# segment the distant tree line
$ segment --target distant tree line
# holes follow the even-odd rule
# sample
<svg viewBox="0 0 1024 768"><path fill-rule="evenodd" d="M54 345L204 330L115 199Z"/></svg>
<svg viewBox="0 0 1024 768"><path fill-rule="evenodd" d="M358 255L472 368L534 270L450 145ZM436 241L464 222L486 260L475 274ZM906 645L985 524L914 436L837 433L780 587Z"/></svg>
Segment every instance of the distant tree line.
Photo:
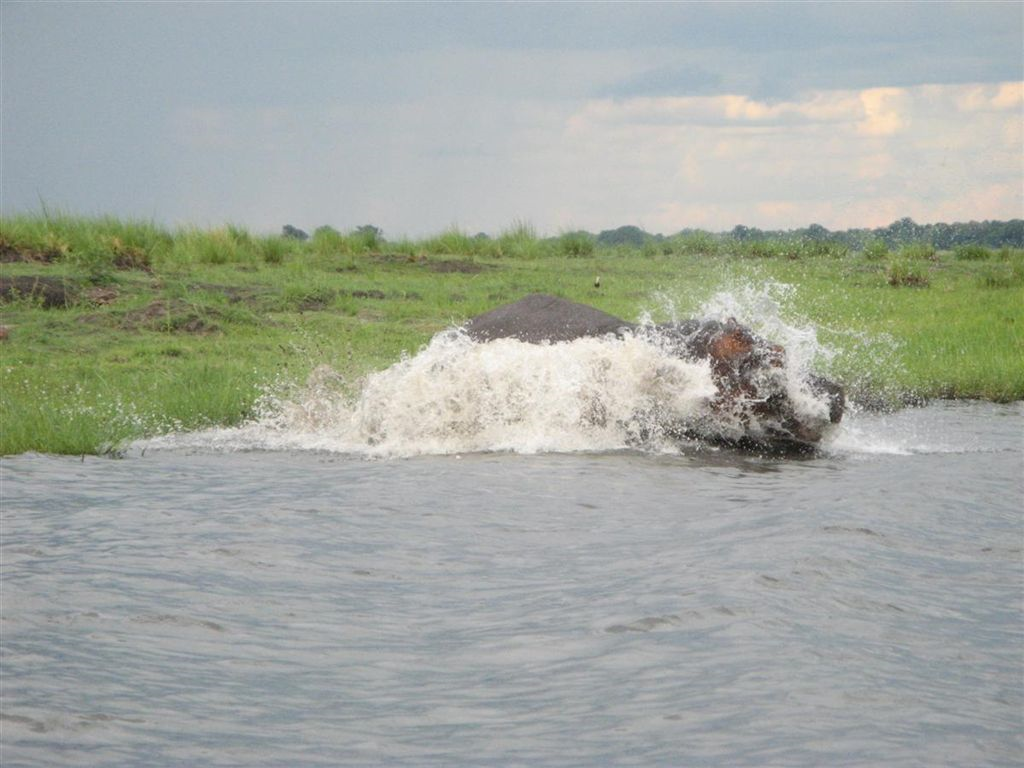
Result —
<svg viewBox="0 0 1024 768"><path fill-rule="evenodd" d="M954 223L919 224L906 216L886 226L872 229L862 228L832 231L818 224L791 230L765 230L739 225L724 234L695 229L685 229L676 234L685 237L701 236L744 242L774 240L791 240L831 242L859 251L873 241L881 242L891 248L916 243L927 243L941 250L950 250L962 245L980 245L992 248L1011 247L1024 248L1024 220L966 222ZM593 237L598 245L627 245L641 247L650 243L656 243L671 238L660 234L651 234L635 226L629 225L610 230L605 230Z"/></svg>
<svg viewBox="0 0 1024 768"><path fill-rule="evenodd" d="M362 225L353 230L353 236L375 243L384 240L382 229L372 225ZM308 233L290 224L282 226L282 238L305 241L310 238ZM314 238L318 236L325 237L342 237L341 233L333 227L326 225L316 228Z"/></svg>
<svg viewBox="0 0 1024 768"><path fill-rule="evenodd" d="M952 250L962 246L971 246L1024 248L1024 220L919 224L906 216L882 228L859 228L832 231L818 224L791 230L768 230L738 225L726 233L688 228L671 235L649 233L637 226L627 225L594 234L580 229L555 238L573 255L583 255L591 251L594 246L650 248L676 240L724 245L730 242L749 245L767 242L817 244L862 251L866 248L883 246L894 249L913 244L929 245L938 250ZM355 228L351 234L371 248L386 242L381 228L368 224ZM282 228L282 237L303 241L310 238L306 232L289 224ZM326 224L316 229L313 238L342 237L341 233ZM486 233L480 233L471 239L479 242L492 240ZM530 239L535 239L530 228Z"/></svg>

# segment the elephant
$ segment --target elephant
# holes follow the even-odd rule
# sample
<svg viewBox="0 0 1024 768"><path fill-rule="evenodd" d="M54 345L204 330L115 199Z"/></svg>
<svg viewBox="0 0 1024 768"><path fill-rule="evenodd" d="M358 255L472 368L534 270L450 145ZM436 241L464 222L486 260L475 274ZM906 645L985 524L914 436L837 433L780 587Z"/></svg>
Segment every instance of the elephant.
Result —
<svg viewBox="0 0 1024 768"><path fill-rule="evenodd" d="M786 370L786 350L761 337L731 318L726 320L697 319L663 324L634 324L589 306L546 294L532 294L512 303L506 304L469 320L462 330L477 343L507 338L535 344L568 342L585 337L644 335L677 357L708 363L717 392L709 404L710 418L691 423L660 424L661 433L674 438L696 439L760 453L791 454L814 452L824 436L841 421L845 408L845 393L841 385L815 374L798 375ZM741 429L717 430L714 424L727 420ZM805 401L799 407L793 398L798 397Z"/></svg>

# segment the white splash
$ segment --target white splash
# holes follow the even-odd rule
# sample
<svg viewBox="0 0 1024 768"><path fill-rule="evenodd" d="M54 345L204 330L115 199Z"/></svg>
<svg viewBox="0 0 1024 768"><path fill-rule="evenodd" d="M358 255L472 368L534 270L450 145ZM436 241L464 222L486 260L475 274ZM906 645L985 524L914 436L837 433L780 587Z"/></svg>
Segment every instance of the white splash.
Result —
<svg viewBox="0 0 1024 768"><path fill-rule="evenodd" d="M828 419L828 402L812 392L808 386L808 375L826 369L837 354L836 350L822 342L814 325L807 321L794 320L794 312L788 310L796 291L794 286L769 280L753 284L748 283L717 292L700 306L695 316L724 322L732 318L762 337L785 348L786 365L778 375L784 376L784 387L798 419L811 423Z"/></svg>
<svg viewBox="0 0 1024 768"><path fill-rule="evenodd" d="M305 389L292 399L269 398L263 407L267 414L242 428L213 430L146 441L147 447L221 449L322 450L385 457L509 450L518 453L616 450L641 443L657 448L662 423L693 423L707 418L709 403L717 392L708 364L671 356L650 340L634 336L578 339L570 342L538 345L507 339L478 344L457 330L437 335L422 351L366 378L357 397L345 397L343 382L327 367L314 371Z"/></svg>
<svg viewBox="0 0 1024 768"><path fill-rule="evenodd" d="M678 445L665 434L670 429L675 437L691 428L699 434L730 439L765 435L772 424L761 424L743 402L731 409L712 406L717 391L708 362L681 359L648 322L632 334L537 345L506 338L479 344L457 329L440 333L419 352L365 378L354 387L325 365L315 370L304 387L264 397L258 418L240 427L165 436L136 443L136 448L202 450L315 450L378 457L457 454L486 451L527 453L615 450L640 447L652 451L677 450ZM799 417L827 421L827 403L808 389L804 377L825 353L812 327L789 325L782 320L778 292L786 287L772 286L719 293L706 302L699 313L711 319L736 319L787 350L785 367L762 372L773 380L765 386L786 391Z"/></svg>
<svg viewBox="0 0 1024 768"><path fill-rule="evenodd" d="M795 286L766 280L756 285L746 284L718 292L700 306L695 316L722 321L732 318L764 338L785 347L788 370L799 377L803 377L831 361L837 352L822 342L814 325L807 321L793 320L793 313L786 309L795 296Z"/></svg>

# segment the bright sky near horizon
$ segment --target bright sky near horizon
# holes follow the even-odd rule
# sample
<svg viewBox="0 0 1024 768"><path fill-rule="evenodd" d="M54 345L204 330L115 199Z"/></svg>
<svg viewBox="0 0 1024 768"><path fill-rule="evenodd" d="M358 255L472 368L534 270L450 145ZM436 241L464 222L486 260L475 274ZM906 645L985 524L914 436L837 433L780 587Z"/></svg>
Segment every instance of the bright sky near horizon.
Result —
<svg viewBox="0 0 1024 768"><path fill-rule="evenodd" d="M230 222L271 233L287 222L308 230L325 223L344 230L370 222L390 236L435 234L451 226L496 234L516 220L530 222L542 234L634 224L666 235L691 226L724 231L738 224L765 228L881 226L906 215L920 222L1024 218L1024 2L878 3L580 3L25 2L1 0L0 22L0 210L6 214L54 209L208 226Z"/></svg>

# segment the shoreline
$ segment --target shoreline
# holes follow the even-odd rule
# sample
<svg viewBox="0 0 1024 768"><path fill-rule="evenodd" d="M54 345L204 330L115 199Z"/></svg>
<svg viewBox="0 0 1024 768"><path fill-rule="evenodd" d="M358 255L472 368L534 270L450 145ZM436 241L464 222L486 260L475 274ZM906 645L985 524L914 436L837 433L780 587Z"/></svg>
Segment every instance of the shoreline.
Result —
<svg viewBox="0 0 1024 768"><path fill-rule="evenodd" d="M423 347L435 333L532 292L552 293L631 320L648 312L655 321L696 315L710 304L722 309L723 296L736 302L735 311L753 313L768 305L771 323L807 330L832 357L820 362L862 409L907 407L936 399L983 400L1000 403L1024 400L1024 250L975 251L970 255L922 250L882 258L866 253L752 257L749 252L657 251L616 247L573 256L543 242L525 242L520 254L496 256L464 251L438 252L435 242L383 244L360 250L345 240L299 243L253 236L236 229L173 233L115 220L75 220L59 225L38 221L32 246L7 219L0 226L0 455L32 451L72 455L104 453L130 440L165 431L236 425L252 417L264 393L301 385L316 367L327 365L350 386ZM908 282L893 282L896 263L917 277ZM44 296L26 288L34 279L49 292Z"/></svg>

